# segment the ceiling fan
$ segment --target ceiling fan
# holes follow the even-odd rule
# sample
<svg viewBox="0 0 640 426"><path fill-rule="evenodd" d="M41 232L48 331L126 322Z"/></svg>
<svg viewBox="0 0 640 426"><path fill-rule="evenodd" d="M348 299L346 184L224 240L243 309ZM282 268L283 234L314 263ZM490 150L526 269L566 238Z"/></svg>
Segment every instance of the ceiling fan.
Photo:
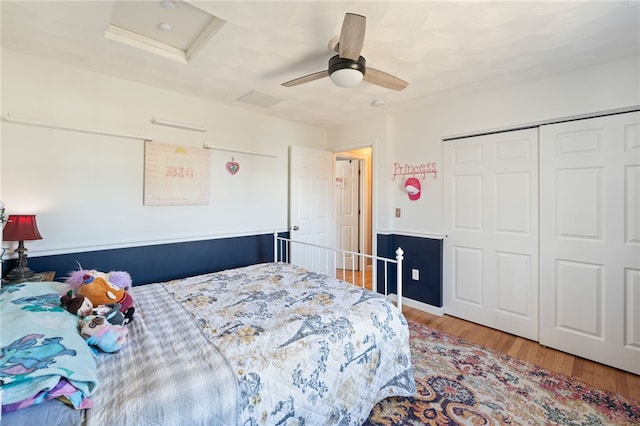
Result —
<svg viewBox="0 0 640 426"><path fill-rule="evenodd" d="M346 13L338 42L334 49L338 54L330 58L327 70L314 73L285 82L281 86L290 87L295 86L317 80L329 76L333 83L341 87L353 87L357 85L363 80L376 85L394 90L402 90L407 87L409 83L388 73L375 69L366 67L366 59L360 55L364 42L366 23L366 17L357 14Z"/></svg>

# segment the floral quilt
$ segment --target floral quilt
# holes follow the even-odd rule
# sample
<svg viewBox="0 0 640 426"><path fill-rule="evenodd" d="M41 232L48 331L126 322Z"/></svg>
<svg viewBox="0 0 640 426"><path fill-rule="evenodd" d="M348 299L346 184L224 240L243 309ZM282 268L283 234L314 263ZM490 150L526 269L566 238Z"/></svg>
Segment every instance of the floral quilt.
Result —
<svg viewBox="0 0 640 426"><path fill-rule="evenodd" d="M223 352L234 370L240 387L240 425L362 425L377 402L390 396L412 396L416 390L410 354L408 325L403 315L380 294L284 263L269 263L256 265L164 283L165 289L191 313L208 339Z"/></svg>

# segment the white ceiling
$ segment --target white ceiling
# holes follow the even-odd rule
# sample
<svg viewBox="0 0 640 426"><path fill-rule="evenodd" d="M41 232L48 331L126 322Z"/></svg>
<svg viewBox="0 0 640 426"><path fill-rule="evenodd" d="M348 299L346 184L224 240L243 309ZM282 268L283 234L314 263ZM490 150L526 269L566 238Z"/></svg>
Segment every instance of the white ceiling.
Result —
<svg viewBox="0 0 640 426"><path fill-rule="evenodd" d="M311 125L329 127L381 113L394 113L423 104L484 90L493 90L640 54L640 1L466 1L189 1L188 4L227 21L186 64L104 37L116 6L127 6L125 15L132 21L147 25L172 19L157 1L2 1L2 47L65 62L83 68ZM328 78L289 88L281 86L283 82L327 68L328 59L334 54L328 46L338 36L346 11L368 17L363 52L369 66L395 75L411 83L405 90L397 92L364 82L355 88L345 89L334 86ZM236 100L251 91L280 98L281 102L267 108L244 104ZM177 19L172 32L184 45L183 21ZM370 105L373 100L384 100L387 106L375 108Z"/></svg>

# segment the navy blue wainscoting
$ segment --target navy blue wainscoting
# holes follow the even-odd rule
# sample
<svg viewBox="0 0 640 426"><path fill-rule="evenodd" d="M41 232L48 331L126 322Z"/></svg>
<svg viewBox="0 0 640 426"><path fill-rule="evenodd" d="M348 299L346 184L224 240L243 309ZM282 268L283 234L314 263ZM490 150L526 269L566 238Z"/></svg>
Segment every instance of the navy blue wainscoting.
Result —
<svg viewBox="0 0 640 426"><path fill-rule="evenodd" d="M93 269L104 272L115 270L127 271L132 275L133 285L138 285L159 282L253 264L273 261L273 233L256 235L144 246L54 255L28 258L29 266L35 272L56 271L56 280L63 280L71 272L78 269L78 263L85 269ZM17 260L7 260L2 271L10 271L16 264ZM287 237L287 233L280 235Z"/></svg>
<svg viewBox="0 0 640 426"><path fill-rule="evenodd" d="M403 296L418 301L437 307L443 307L442 265L443 259L443 240L437 239L398 235L385 235L377 234L377 249L380 256L395 258L395 251L400 246L404 251L403 274ZM396 267L390 268L390 292L396 293ZM419 280L412 280L412 269L417 269L419 273ZM384 271L379 265L377 272L379 277L383 276Z"/></svg>

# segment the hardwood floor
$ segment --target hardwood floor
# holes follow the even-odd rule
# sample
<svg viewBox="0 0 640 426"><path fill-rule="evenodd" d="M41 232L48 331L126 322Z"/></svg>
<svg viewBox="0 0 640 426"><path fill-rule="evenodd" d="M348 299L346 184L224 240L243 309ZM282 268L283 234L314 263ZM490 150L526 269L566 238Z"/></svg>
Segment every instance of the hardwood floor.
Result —
<svg viewBox="0 0 640 426"><path fill-rule="evenodd" d="M510 355L524 361L539 365L552 371L575 377L588 384L602 389L618 393L628 398L640 401L640 376L629 373L540 345L536 342L450 316L446 315L439 317L404 305L403 310L404 315L408 319L465 339L466 340Z"/></svg>
<svg viewBox="0 0 640 426"><path fill-rule="evenodd" d="M466 340L512 356L527 362L539 365L552 371L575 377L588 384L598 388L618 393L632 400L640 401L640 376L629 373L540 345L536 342L457 318L446 315L439 317L405 305L402 312L408 320L419 322L433 328L462 338ZM358 271L352 276L351 271L347 271L345 281L354 282L361 286L362 278ZM371 289L371 280L370 276L365 276L365 287ZM338 278L342 277L342 271L338 269Z"/></svg>

